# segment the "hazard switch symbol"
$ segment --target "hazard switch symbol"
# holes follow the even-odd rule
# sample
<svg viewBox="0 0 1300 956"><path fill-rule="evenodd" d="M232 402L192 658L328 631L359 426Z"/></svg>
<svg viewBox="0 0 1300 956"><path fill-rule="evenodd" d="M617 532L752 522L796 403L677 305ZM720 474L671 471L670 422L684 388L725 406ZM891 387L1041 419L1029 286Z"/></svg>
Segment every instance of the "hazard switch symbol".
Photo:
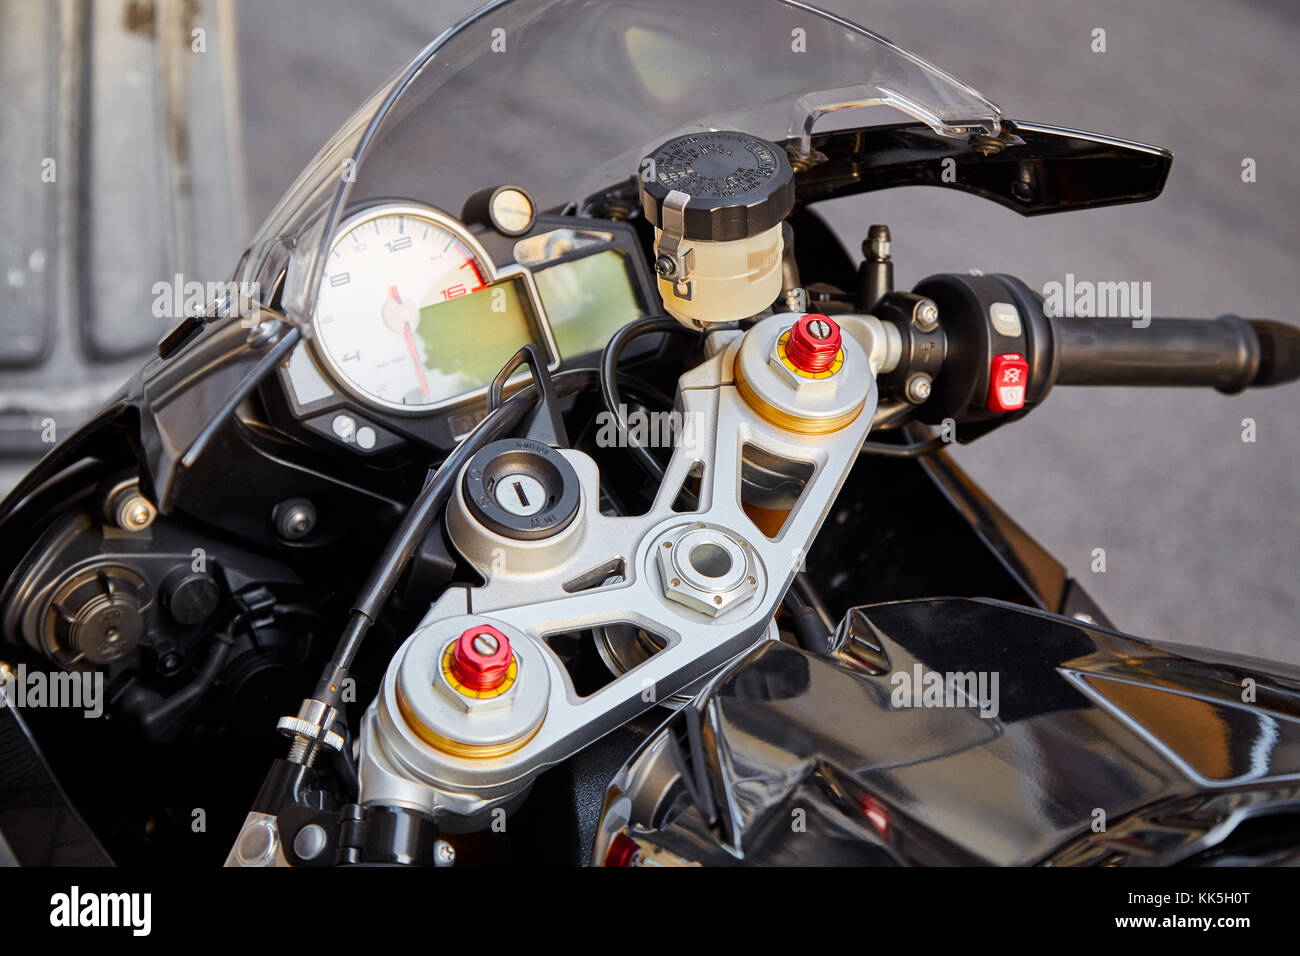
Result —
<svg viewBox="0 0 1300 956"><path fill-rule="evenodd" d="M1020 353L1006 353L994 356L990 370L990 389L987 401L988 408L995 412L1009 412L1019 410L1024 406L1029 375L1029 368L1026 359Z"/></svg>

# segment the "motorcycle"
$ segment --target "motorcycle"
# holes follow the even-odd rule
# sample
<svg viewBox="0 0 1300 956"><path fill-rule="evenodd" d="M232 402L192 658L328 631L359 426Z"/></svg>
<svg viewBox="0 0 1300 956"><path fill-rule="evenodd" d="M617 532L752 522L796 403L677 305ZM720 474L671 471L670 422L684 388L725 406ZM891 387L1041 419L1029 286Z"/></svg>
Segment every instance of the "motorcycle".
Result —
<svg viewBox="0 0 1300 956"><path fill-rule="evenodd" d="M319 867L341 865L1219 865L1300 862L1300 669L1121 634L1078 582L955 465L946 450L1023 418L1059 386L1210 386L1226 394L1300 379L1300 330L1271 320L1062 318L1042 294L1009 274L942 273L896 290L889 227L869 225L859 261L816 211L826 200L904 185L959 189L1030 217L1156 199L1173 160L1159 147L1009 118L971 87L873 32L794 0L762 0L740 15L722 0L497 0L441 35L358 110L299 177L210 300L159 343L158 356L33 469L0 506L4 701L83 688L104 707L0 706L0 832L20 863ZM844 122L881 108L895 111L885 125Z"/></svg>

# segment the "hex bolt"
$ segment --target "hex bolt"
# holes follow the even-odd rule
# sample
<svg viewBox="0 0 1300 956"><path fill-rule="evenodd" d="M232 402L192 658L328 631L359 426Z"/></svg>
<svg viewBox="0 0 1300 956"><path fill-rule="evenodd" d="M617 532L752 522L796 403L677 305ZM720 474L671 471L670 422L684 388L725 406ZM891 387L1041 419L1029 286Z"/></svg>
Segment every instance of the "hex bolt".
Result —
<svg viewBox="0 0 1300 956"><path fill-rule="evenodd" d="M926 373L917 373L907 380L906 392L907 397L913 404L921 404L929 399L932 389L932 378Z"/></svg>
<svg viewBox="0 0 1300 956"><path fill-rule="evenodd" d="M872 224L869 229L867 238L862 244L863 258L875 262L889 262L891 257L891 234L887 225L879 224Z"/></svg>
<svg viewBox="0 0 1300 956"><path fill-rule="evenodd" d="M756 569L753 552L745 541L728 532L698 523L692 526L682 526L667 533L673 537L663 543L665 547L655 549L664 596L668 600L709 616L714 617L751 598L757 589Z"/></svg>
<svg viewBox="0 0 1300 956"><path fill-rule="evenodd" d="M920 302L916 305L913 315L913 324L921 332L930 332L937 328L939 321L939 314L935 303L927 299Z"/></svg>
<svg viewBox="0 0 1300 956"><path fill-rule="evenodd" d="M465 630L453 645L451 668L457 681L473 692L491 691L501 687L507 679L508 671L514 657L509 640L502 631L489 625L478 625Z"/></svg>
<svg viewBox="0 0 1300 956"><path fill-rule="evenodd" d="M786 342L786 357L791 366L800 373L811 376L830 371L841 350L841 337L838 324L821 313L808 313L796 321L790 330Z"/></svg>

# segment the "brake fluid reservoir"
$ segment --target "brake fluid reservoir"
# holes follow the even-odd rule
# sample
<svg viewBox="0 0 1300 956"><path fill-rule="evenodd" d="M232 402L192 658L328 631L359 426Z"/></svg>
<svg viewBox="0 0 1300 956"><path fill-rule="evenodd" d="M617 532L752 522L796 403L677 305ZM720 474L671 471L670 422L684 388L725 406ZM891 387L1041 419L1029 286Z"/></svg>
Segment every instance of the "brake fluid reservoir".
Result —
<svg viewBox="0 0 1300 956"><path fill-rule="evenodd" d="M667 311L685 325L698 329L748 318L771 306L781 292L782 222L795 203L793 172L783 149L759 138L732 130L682 135L665 143L643 160L638 184L646 218L655 228L656 269L660 294Z"/></svg>

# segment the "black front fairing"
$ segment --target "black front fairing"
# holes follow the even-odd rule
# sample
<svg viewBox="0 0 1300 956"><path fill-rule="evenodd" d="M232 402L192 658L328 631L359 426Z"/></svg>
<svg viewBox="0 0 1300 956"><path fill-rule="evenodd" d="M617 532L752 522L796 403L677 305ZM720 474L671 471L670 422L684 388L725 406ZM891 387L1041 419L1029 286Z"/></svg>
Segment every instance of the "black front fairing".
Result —
<svg viewBox="0 0 1300 956"><path fill-rule="evenodd" d="M621 828L641 845L643 856L711 865L1125 865L1295 863L1300 817L1300 671L1282 666L1151 644L1080 621L988 600L930 599L854 608L840 625L837 651L823 657L777 643L765 644L731 667L685 712L650 739L612 784L595 849L598 861ZM676 768L685 766L704 783L685 781Z"/></svg>

